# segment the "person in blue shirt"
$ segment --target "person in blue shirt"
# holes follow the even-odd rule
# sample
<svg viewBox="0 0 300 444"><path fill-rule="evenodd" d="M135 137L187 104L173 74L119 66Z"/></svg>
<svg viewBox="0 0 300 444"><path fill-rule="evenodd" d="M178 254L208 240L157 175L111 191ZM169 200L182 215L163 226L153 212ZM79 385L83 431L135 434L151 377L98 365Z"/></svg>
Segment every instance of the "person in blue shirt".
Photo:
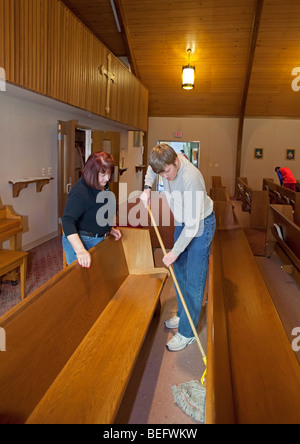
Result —
<svg viewBox="0 0 300 444"><path fill-rule="evenodd" d="M275 170L277 174L280 181L281 186L283 186L293 191L296 191L296 186L297 182L293 174L290 169L286 167L282 168L280 167L276 167Z"/></svg>

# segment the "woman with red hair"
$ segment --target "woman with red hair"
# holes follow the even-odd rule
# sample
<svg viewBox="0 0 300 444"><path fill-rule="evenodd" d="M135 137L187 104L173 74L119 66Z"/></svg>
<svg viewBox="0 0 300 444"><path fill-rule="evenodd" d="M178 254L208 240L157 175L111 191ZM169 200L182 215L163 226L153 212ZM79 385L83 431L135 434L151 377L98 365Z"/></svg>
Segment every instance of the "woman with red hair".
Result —
<svg viewBox="0 0 300 444"><path fill-rule="evenodd" d="M62 219L63 233L63 247L68 265L77 260L82 267L89 268L91 264L91 256L88 250L96 245L105 239L109 233L118 241L121 237L121 232L117 229L113 227L113 220L116 213L116 200L114 194L110 191L109 184L113 175L114 169L114 160L111 155L103 152L100 152L91 154L82 172L82 176L76 183L70 192Z"/></svg>

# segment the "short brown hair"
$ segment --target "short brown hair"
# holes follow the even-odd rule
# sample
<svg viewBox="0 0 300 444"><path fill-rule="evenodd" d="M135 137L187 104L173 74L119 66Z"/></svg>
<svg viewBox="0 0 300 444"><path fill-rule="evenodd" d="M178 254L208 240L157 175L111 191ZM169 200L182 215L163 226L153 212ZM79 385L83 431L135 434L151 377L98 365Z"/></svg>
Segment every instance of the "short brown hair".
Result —
<svg viewBox="0 0 300 444"><path fill-rule="evenodd" d="M158 145L154 147L149 157L149 163L155 173L158 174L162 173L167 165L175 165L176 159L177 159L177 155L173 148L169 145L164 143Z"/></svg>
<svg viewBox="0 0 300 444"><path fill-rule="evenodd" d="M82 172L82 176L87 185L92 188L99 189L99 173L103 174L107 173L111 175L111 179L114 172L114 159L110 154L102 152L98 152L90 155Z"/></svg>

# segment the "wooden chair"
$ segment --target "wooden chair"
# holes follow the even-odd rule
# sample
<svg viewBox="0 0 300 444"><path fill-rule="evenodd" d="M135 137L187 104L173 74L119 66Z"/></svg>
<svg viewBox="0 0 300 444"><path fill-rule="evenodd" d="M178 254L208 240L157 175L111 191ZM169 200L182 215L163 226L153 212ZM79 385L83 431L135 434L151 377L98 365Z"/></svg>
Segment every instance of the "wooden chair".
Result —
<svg viewBox="0 0 300 444"><path fill-rule="evenodd" d="M20 267L20 277L21 295L22 301L25 297L26 287L26 278L27 258L28 254L27 252L10 250L0 250L0 277L1 277L14 270Z"/></svg>

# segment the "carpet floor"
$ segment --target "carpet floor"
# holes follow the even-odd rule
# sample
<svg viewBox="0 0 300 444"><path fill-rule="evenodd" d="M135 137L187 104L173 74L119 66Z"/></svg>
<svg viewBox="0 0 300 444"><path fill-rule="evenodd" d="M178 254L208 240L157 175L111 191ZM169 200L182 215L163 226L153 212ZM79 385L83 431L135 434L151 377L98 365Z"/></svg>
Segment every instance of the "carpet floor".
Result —
<svg viewBox="0 0 300 444"><path fill-rule="evenodd" d="M63 258L61 240L61 235L40 245L29 251L27 270L26 297L28 296L62 270ZM21 301L20 283L16 286L12 286L11 281L2 281L0 297L0 316L8 311Z"/></svg>

